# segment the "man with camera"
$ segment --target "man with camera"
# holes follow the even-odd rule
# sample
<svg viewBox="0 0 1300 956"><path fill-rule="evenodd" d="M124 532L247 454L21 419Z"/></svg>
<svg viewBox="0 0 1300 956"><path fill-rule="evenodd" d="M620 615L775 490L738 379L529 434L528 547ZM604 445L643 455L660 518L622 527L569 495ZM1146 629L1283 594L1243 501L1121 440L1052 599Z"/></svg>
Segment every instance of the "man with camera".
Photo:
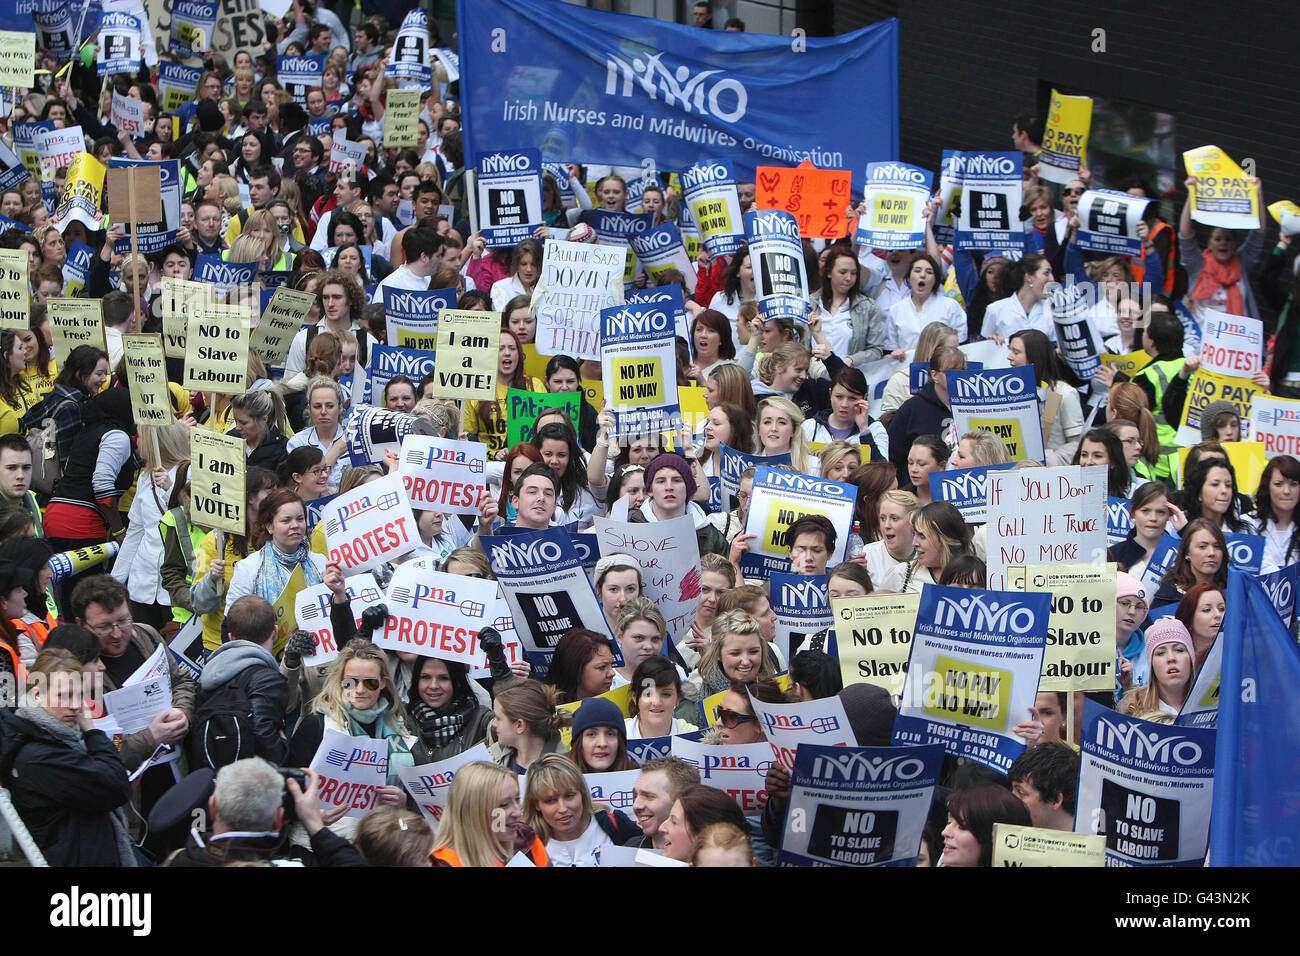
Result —
<svg viewBox="0 0 1300 956"><path fill-rule="evenodd" d="M345 813L347 805L322 811L317 795L319 777L310 770L278 768L255 756L227 765L217 773L213 792L205 804L212 829L206 835L193 828L187 845L170 856L164 866L223 866L235 863L276 865L365 866L364 861L352 844L327 828ZM295 818L306 829L311 841L311 855L306 856L286 838ZM206 773L201 770L187 777L187 781Z"/></svg>

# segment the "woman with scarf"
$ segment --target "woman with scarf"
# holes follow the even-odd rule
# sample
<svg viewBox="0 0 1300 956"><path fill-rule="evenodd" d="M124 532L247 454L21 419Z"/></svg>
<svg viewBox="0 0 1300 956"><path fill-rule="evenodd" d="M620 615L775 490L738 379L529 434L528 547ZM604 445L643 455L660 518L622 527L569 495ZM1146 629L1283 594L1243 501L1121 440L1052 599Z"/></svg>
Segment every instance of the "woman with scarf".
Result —
<svg viewBox="0 0 1300 956"><path fill-rule="evenodd" d="M1189 286L1188 297L1193 315L1204 325L1207 309L1238 316L1260 318L1260 310L1248 278L1256 263L1262 249L1266 210L1263 202L1261 185L1257 178L1250 177L1251 184L1259 193L1260 228L1253 230L1242 240L1240 234L1225 228L1215 228L1210 231L1207 247L1201 251L1192 222L1190 199L1183 207L1179 222L1180 257L1187 274ZM1197 177L1191 175L1184 181L1189 190L1197 183Z"/></svg>
<svg viewBox="0 0 1300 956"><path fill-rule="evenodd" d="M386 742L388 758L388 783L377 788L376 805L405 806L406 793L399 784L397 768L427 762L423 746L408 730L407 715L392 681L384 651L367 640L358 637L343 647L328 674L321 692L315 699L312 712L301 721L293 735L287 766L308 767L320 746L326 730ZM333 832L350 840L359 818L351 817L331 820L328 812L325 819ZM306 834L300 827L295 827L294 843L304 842Z"/></svg>
<svg viewBox="0 0 1300 956"><path fill-rule="evenodd" d="M440 761L464 752L485 739L493 720L493 711L479 703L470 685L468 665L419 655L414 662L406 704L416 731L428 753L426 761Z"/></svg>
<svg viewBox="0 0 1300 956"><path fill-rule="evenodd" d="M226 597L225 612L239 598L249 594L255 594L274 604L284 591L296 568L301 567L305 586L310 587L322 583L326 562L325 557L310 550L307 542L305 507L301 498L292 490L282 488L274 491L263 500L258 510L257 526L252 539L253 551L235 565Z"/></svg>

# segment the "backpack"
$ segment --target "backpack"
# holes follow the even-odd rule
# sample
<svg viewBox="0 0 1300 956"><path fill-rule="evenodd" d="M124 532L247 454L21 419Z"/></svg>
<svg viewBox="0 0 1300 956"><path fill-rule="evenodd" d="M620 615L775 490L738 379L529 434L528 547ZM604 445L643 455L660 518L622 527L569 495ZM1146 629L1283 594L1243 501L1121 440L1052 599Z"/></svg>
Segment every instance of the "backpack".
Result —
<svg viewBox="0 0 1300 956"><path fill-rule="evenodd" d="M54 417L58 410L75 399L66 399L53 408L50 413L39 425L29 428L26 438L32 453L33 468L30 488L42 496L42 500L48 499L62 475L62 466L57 455L57 426Z"/></svg>
<svg viewBox="0 0 1300 956"><path fill-rule="evenodd" d="M236 677L210 693L200 690L188 740L190 768L207 767L215 770L241 759L257 756L257 740L253 725L251 703L240 679Z"/></svg>

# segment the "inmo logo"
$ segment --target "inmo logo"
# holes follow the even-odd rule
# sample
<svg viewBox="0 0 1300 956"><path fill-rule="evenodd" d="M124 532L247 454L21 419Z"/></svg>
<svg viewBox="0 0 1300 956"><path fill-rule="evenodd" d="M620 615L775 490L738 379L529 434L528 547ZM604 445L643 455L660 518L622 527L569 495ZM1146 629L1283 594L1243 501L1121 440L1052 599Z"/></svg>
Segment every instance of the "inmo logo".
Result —
<svg viewBox="0 0 1300 956"><path fill-rule="evenodd" d="M1000 604L995 599L986 604L984 595L977 594L972 596L955 599L947 597L940 598L934 611L934 623L944 626L959 626L965 629L989 632L1003 632L1007 630L1017 634L1026 634L1035 624L1035 617L1030 608L1017 602Z"/></svg>
<svg viewBox="0 0 1300 956"><path fill-rule="evenodd" d="M915 779L925 772L924 762L914 757L900 757L885 759L880 757L868 758L863 754L846 752L817 757L813 762L812 775L815 779L856 782L907 782Z"/></svg>
<svg viewBox="0 0 1300 956"><path fill-rule="evenodd" d="M506 568L514 568L537 567L543 564L560 560L562 553L559 544L553 541L535 541L522 545L508 539L501 542L492 542L492 556L494 563Z"/></svg>
<svg viewBox="0 0 1300 956"><path fill-rule="evenodd" d="M529 171L532 167L531 158L524 154L511 154L497 153L484 156L480 161L480 172L485 173L516 172Z"/></svg>
<svg viewBox="0 0 1300 956"><path fill-rule="evenodd" d="M1254 554L1254 550L1249 542L1243 541L1230 541L1228 545L1229 557L1231 562L1238 565L1246 565L1251 563Z"/></svg>
<svg viewBox="0 0 1300 956"><path fill-rule="evenodd" d="M1020 377L1012 376L986 375L979 372L973 375L956 376L956 393L959 398L971 398L1009 396L1019 396L1025 391L1025 382Z"/></svg>
<svg viewBox="0 0 1300 956"><path fill-rule="evenodd" d="M631 97L638 87L655 101L662 92L665 105L672 106L680 105L685 112L712 116L726 123L738 122L746 114L748 94L744 85L734 78L726 77L710 80L720 74L720 70L708 70L692 76L690 68L684 64L674 69L661 62L664 53L660 52L644 59L637 57L627 60L611 55L606 58L607 74L605 94Z"/></svg>
<svg viewBox="0 0 1300 956"><path fill-rule="evenodd" d="M981 497L985 494L985 474L962 474L942 479L941 484L944 500L962 500L970 498Z"/></svg>
<svg viewBox="0 0 1300 956"><path fill-rule="evenodd" d="M690 191L700 186L713 183L729 181L731 175L726 165L720 162L697 164L686 169L681 174L683 190Z"/></svg>
<svg viewBox="0 0 1300 956"><path fill-rule="evenodd" d="M1183 766L1191 766L1202 759L1202 748L1194 742L1184 737L1175 736L1163 737L1157 732L1145 733L1137 723L1100 721L1097 726L1096 743L1105 748L1118 751L1130 757L1166 764L1171 760Z"/></svg>

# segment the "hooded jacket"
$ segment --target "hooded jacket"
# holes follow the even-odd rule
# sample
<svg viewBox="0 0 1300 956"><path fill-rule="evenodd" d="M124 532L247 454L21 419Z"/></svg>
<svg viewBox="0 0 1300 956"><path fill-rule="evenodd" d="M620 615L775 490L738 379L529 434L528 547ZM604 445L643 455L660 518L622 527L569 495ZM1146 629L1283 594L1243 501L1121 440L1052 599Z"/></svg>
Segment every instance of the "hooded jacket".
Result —
<svg viewBox="0 0 1300 956"><path fill-rule="evenodd" d="M707 520L707 515L697 503L692 501L687 503L686 514L692 518L695 528L700 555L714 553L726 556L728 552L728 543L722 532ZM648 497L640 507L629 511L628 520L632 523L647 523L659 520L654 515L652 509L652 500Z"/></svg>
<svg viewBox="0 0 1300 956"><path fill-rule="evenodd" d="M281 672L273 656L261 646L245 640L234 640L220 646L206 661L200 680L200 701L228 684L234 683L244 691L251 705L257 755L274 764L282 764L288 753L288 741L285 734L284 719L288 697L288 680Z"/></svg>
<svg viewBox="0 0 1300 956"><path fill-rule="evenodd" d="M918 437L924 435L939 435L942 439L952 418L952 411L938 398L933 381L927 381L920 391L902 405L888 426L889 446L889 457L896 467L900 487L910 484L906 469L907 459L912 442Z"/></svg>

